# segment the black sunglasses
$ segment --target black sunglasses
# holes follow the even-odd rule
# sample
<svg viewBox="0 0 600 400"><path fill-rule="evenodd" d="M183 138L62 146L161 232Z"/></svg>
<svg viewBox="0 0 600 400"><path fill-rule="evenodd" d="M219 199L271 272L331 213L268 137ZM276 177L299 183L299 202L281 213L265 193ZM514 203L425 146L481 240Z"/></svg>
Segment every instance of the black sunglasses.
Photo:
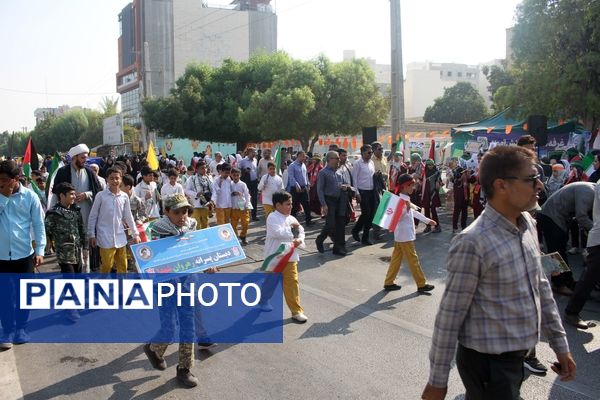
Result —
<svg viewBox="0 0 600 400"><path fill-rule="evenodd" d="M537 182L540 178L540 174L538 174L531 176L522 178L520 177L512 176L500 177L500 179L515 180L519 180L524 182L529 183L534 187L536 186Z"/></svg>

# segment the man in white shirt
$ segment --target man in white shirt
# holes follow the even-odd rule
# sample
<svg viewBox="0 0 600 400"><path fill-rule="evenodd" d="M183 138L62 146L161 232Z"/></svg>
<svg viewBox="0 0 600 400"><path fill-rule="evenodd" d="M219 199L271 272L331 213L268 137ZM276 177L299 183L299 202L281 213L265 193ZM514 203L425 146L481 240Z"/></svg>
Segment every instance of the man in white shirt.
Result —
<svg viewBox="0 0 600 400"><path fill-rule="evenodd" d="M361 206L361 214L358 220L352 230L352 235L355 240L360 242L365 245L371 245L372 243L369 239L369 232L371 228L373 218L375 211L375 193L374 189L373 176L375 172L375 166L371 159L373 152L371 146L367 144L361 147L361 158L354 163L352 171L352 178L354 185L358 190L357 199ZM362 241L358 233L362 230L363 232Z"/></svg>
<svg viewBox="0 0 600 400"><path fill-rule="evenodd" d="M210 172L213 178L217 176L218 176L217 166L222 164L226 161L224 161L221 153L216 151L215 155L215 159L210 162L209 166Z"/></svg>
<svg viewBox="0 0 600 400"><path fill-rule="evenodd" d="M257 171L259 180L264 176L268 174L268 165L269 163L273 163L274 161L273 157L271 155L271 149L266 148L268 149L264 149L262 153L262 157L258 163L258 166Z"/></svg>

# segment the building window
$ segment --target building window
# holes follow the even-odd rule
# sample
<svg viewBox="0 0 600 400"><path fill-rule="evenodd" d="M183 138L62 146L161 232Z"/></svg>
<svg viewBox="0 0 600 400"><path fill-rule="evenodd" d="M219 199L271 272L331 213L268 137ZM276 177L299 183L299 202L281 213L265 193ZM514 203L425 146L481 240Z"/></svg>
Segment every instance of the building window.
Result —
<svg viewBox="0 0 600 400"><path fill-rule="evenodd" d="M452 72L450 71L447 72L447 77L452 77Z"/></svg>
<svg viewBox="0 0 600 400"><path fill-rule="evenodd" d="M462 72L458 72L457 75L460 79L462 76Z"/></svg>
<svg viewBox="0 0 600 400"><path fill-rule="evenodd" d="M440 78L443 78L443 71L440 71Z"/></svg>

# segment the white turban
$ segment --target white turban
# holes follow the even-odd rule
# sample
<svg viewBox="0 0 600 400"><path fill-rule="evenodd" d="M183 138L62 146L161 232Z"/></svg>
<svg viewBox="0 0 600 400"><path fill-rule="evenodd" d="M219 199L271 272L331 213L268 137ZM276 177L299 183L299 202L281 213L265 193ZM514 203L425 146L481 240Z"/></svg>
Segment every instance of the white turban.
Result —
<svg viewBox="0 0 600 400"><path fill-rule="evenodd" d="M68 155L72 158L80 154L85 153L89 153L89 149L87 145L83 144L77 144L79 145L73 147L69 150Z"/></svg>

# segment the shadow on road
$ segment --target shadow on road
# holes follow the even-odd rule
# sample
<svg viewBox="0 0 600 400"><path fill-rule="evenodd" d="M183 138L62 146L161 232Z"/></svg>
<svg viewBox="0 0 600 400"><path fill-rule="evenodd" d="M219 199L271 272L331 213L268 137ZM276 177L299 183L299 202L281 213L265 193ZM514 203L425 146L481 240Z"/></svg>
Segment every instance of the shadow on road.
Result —
<svg viewBox="0 0 600 400"><path fill-rule="evenodd" d="M418 292L416 292L400 297L395 298L384 302L381 302L389 292L382 291L375 294L365 302L354 307L338 317L329 322L323 323L315 323L303 333L300 339L324 337L331 335L347 335L353 333L350 325L372 314L373 312L393 309L395 304L420 296Z"/></svg>

